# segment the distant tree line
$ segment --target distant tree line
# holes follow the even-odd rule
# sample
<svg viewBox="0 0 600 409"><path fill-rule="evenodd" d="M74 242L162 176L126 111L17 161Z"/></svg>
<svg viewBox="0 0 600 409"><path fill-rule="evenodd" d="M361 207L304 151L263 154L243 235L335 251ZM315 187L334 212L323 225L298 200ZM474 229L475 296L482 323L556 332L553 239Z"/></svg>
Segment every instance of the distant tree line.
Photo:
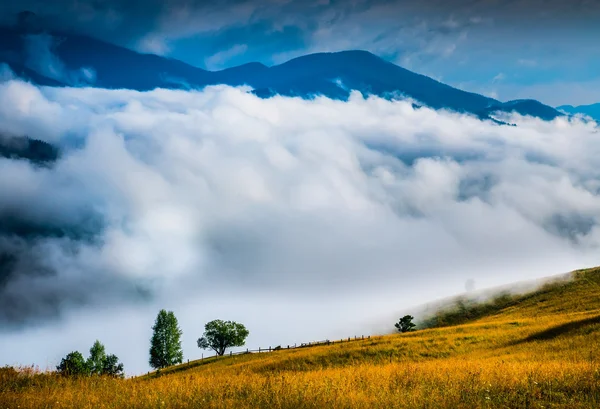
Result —
<svg viewBox="0 0 600 409"><path fill-rule="evenodd" d="M10 159L14 159L27 160L38 165L49 165L58 160L59 156L59 150L54 146L46 142L22 136L9 136L4 134L0 134L0 157L4 157Z"/></svg>
<svg viewBox="0 0 600 409"><path fill-rule="evenodd" d="M183 333L173 312L162 309L158 314L152 327L152 336L150 340L149 363L152 368L159 370L183 362L183 352L181 344L181 338ZM103 376L124 377L124 367L116 355L106 353L104 345L97 340L90 349L87 360L79 351L74 351L66 355L57 367L58 372L66 376ZM224 355L226 349L244 345L249 332L244 325L231 321L213 320L205 325L205 331L202 337L197 340L198 347L204 349L212 349L219 355Z"/></svg>

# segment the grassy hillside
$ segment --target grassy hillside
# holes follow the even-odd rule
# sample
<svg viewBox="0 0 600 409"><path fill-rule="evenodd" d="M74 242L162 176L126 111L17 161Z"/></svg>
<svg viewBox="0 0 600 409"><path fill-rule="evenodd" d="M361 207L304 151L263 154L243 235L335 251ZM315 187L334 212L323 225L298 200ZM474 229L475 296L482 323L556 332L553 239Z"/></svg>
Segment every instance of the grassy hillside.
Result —
<svg viewBox="0 0 600 409"><path fill-rule="evenodd" d="M214 362L193 363L164 371L162 375L123 380L109 379L67 379L51 375L26 376L9 370L0 371L0 408L125 408L468 408L600 408L600 268L573 272L568 280L557 280L532 293L514 297L503 296L485 304L472 304L438 314L439 323L446 326L400 335L391 335L335 345L260 354L240 355ZM463 323L449 326L449 318Z"/></svg>

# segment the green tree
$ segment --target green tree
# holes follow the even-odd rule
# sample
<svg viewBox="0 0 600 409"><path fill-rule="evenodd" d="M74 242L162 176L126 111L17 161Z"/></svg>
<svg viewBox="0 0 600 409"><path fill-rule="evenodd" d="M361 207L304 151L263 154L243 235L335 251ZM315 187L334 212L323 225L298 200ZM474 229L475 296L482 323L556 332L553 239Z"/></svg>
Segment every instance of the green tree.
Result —
<svg viewBox="0 0 600 409"><path fill-rule="evenodd" d="M407 332L411 332L414 331L416 326L412 321L414 317L410 315L405 315L404 317L400 318L398 323L395 324L395 326L399 332L403 333Z"/></svg>
<svg viewBox="0 0 600 409"><path fill-rule="evenodd" d="M60 361L62 362L57 366L57 371L63 375L72 376L85 376L89 375L89 368L86 361L81 353L76 351L70 353Z"/></svg>
<svg viewBox="0 0 600 409"><path fill-rule="evenodd" d="M104 345L98 340L96 340L93 345L90 349L90 355L87 361L87 365L92 375L102 375L103 373L104 362L106 358L106 353Z"/></svg>
<svg viewBox="0 0 600 409"><path fill-rule="evenodd" d="M102 374L105 375L115 377L124 377L124 367L122 363L120 363L118 358L116 355L110 354L105 357L103 361Z"/></svg>
<svg viewBox="0 0 600 409"><path fill-rule="evenodd" d="M177 320L173 312L162 309L158 314L153 327L153 334L151 340L149 364L156 369L161 369L179 363L183 362L183 354L181 346L181 338L182 332L178 326Z"/></svg>
<svg viewBox="0 0 600 409"><path fill-rule="evenodd" d="M249 332L244 325L231 321L213 320L205 325L205 331L202 337L197 340L198 347L204 349L213 349L218 355L222 356L227 348L241 346L245 345L245 340L248 336Z"/></svg>

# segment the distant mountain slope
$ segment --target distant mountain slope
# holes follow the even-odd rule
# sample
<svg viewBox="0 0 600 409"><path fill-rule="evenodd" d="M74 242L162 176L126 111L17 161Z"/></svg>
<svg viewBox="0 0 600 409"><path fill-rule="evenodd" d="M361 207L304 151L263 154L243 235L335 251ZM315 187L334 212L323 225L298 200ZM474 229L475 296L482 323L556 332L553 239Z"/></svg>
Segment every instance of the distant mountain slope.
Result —
<svg viewBox="0 0 600 409"><path fill-rule="evenodd" d="M533 281L518 283L502 288L496 288L439 301L437 305L433 305L434 312L420 321L421 328L429 328L458 325L483 319L496 321L518 316L525 317L533 317L541 315L577 314L585 312L600 312L600 267L578 270L562 275L547 278L541 282Z"/></svg>
<svg viewBox="0 0 600 409"><path fill-rule="evenodd" d="M430 78L410 71L386 61L366 51L346 51L334 53L320 53L299 57L280 65L268 67L259 63L251 63L215 72L207 71L176 60L140 53L89 37L55 32L51 35L39 32L34 33L10 28L1 28L0 33L0 62L5 62L18 74L38 84L49 85L93 86L108 88L124 88L144 91L156 88L201 88L208 85L225 84L234 86L250 85L258 96L267 97L278 94L306 98L322 95L338 99L346 99L352 90L387 98L408 97L434 109L444 109L473 114L486 119L494 111L510 112L515 111L523 115L537 116L544 119L555 119L561 113L536 101L517 101L504 103L488 97L454 88Z"/></svg>
<svg viewBox="0 0 600 409"><path fill-rule="evenodd" d="M538 101L529 99L524 99L520 100L515 100L502 103L498 103L487 108L482 111L483 114L492 114L495 112L515 112L524 115L534 116L546 120L551 120L557 118L557 110Z"/></svg>
<svg viewBox="0 0 600 409"><path fill-rule="evenodd" d="M268 77L259 78L253 85L258 89L270 88L274 93L293 95L320 94L324 84L335 88L338 94L344 96L352 89L383 96L398 94L410 97L436 109L446 108L462 112L475 112L497 103L494 99L456 89L425 76L417 74L395 65L365 51L346 51L335 53L320 53L300 57L270 69Z"/></svg>
<svg viewBox="0 0 600 409"><path fill-rule="evenodd" d="M570 105L566 105L557 107L558 110L565 112L572 115L578 114L582 114L590 117L597 121L600 121L600 103L595 104L577 106L575 107Z"/></svg>
<svg viewBox="0 0 600 409"><path fill-rule="evenodd" d="M25 137L19 137L0 134L0 158L4 158L22 160L26 160L38 165L46 165L55 162L59 156L59 150L54 146L46 142Z"/></svg>

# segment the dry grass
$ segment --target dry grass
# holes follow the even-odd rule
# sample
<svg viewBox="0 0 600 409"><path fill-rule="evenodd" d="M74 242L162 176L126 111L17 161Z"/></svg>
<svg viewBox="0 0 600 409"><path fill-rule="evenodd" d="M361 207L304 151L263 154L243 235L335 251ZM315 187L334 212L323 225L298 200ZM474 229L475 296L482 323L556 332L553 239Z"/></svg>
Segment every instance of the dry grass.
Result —
<svg viewBox="0 0 600 409"><path fill-rule="evenodd" d="M242 355L208 364L184 368L163 375L124 380L102 378L68 379L46 374L23 374L9 370L0 371L0 408L291 408L600 408L600 269L575 272L573 281L555 283L492 311L487 316L459 325L430 329L409 334L385 336L343 344L262 354Z"/></svg>

